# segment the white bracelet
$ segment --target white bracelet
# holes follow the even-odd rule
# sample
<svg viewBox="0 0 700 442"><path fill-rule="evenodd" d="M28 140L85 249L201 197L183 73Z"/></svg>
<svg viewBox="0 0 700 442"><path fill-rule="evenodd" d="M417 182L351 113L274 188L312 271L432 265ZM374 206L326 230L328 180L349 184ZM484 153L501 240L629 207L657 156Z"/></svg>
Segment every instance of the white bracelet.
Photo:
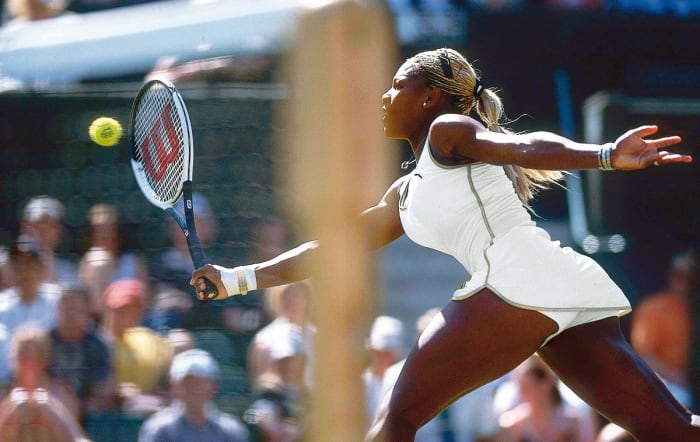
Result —
<svg viewBox="0 0 700 442"><path fill-rule="evenodd" d="M601 148L598 152L598 160L599 168L604 171L610 171L616 169L612 166L611 159L611 152L613 147L612 143L607 143L601 147Z"/></svg>
<svg viewBox="0 0 700 442"><path fill-rule="evenodd" d="M239 295L246 295L249 291L253 291L257 289L257 282L253 266L240 266L231 269L216 265L212 266L219 271L221 280L229 296Z"/></svg>

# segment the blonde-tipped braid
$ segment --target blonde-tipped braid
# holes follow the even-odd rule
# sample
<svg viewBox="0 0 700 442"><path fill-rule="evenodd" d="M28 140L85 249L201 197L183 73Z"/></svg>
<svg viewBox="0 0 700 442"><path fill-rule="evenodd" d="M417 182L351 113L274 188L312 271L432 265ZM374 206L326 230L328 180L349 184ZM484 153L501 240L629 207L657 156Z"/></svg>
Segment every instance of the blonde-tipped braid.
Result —
<svg viewBox="0 0 700 442"><path fill-rule="evenodd" d="M502 123L507 124L501 99L493 89L483 87L480 80L471 64L458 52L451 49L444 48L437 50L422 52L409 59L413 64L417 72L424 76L428 84L439 88L448 93L452 98L452 104L462 115L467 115L474 109L489 130L496 132L511 133ZM562 179L565 174L561 171L528 169L515 165L506 165L504 168L522 202L529 208L529 202L539 190Z"/></svg>

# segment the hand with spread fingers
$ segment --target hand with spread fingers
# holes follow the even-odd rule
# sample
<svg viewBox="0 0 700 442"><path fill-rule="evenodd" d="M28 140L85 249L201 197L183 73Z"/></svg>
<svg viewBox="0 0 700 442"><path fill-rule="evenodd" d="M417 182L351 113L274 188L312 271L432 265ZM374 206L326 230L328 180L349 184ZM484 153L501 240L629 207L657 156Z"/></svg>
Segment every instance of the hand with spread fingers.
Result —
<svg viewBox="0 0 700 442"><path fill-rule="evenodd" d="M642 126L628 131L617 139L614 144L611 154L612 165L614 169L625 170L631 170L642 169L651 166L657 166L678 163L688 163L692 162L692 156L674 153L669 152L661 149L680 143L682 139L678 136L672 136L647 140L645 138L658 132L658 127L653 125Z"/></svg>

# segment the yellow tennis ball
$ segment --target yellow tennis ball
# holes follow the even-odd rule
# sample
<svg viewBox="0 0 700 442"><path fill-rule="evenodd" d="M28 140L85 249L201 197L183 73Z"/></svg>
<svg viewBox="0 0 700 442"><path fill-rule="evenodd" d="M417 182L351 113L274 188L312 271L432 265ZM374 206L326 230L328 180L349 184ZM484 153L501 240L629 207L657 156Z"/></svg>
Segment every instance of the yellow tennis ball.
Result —
<svg viewBox="0 0 700 442"><path fill-rule="evenodd" d="M104 147L112 146L118 143L122 134L122 128L120 123L115 119L107 117L101 117L94 120L89 127L89 133L90 139L100 146L106 146Z"/></svg>

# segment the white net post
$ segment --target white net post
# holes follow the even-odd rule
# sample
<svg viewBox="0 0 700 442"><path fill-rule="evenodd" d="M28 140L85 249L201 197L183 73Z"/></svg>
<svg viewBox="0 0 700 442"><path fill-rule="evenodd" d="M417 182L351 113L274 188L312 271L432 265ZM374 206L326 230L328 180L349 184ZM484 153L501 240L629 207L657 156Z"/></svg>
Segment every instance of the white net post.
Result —
<svg viewBox="0 0 700 442"><path fill-rule="evenodd" d="M315 388L312 394L309 439L320 441L339 440L346 441L361 440L367 427L361 373L367 362L364 341L374 312L375 298L382 295L376 289L374 264L363 227L357 221L360 212L378 201L391 179L388 175L390 161L395 161L392 149L382 134L381 117L381 95L389 85L396 59L393 32L388 13L381 5L355 1L335 1L308 8L300 15L294 48L289 52L287 62L290 97L286 114L290 135L286 142L291 153L284 172L293 197L292 214L304 231L304 236L319 239L323 247L311 270L315 292L312 302L313 319L318 329L316 341Z"/></svg>

